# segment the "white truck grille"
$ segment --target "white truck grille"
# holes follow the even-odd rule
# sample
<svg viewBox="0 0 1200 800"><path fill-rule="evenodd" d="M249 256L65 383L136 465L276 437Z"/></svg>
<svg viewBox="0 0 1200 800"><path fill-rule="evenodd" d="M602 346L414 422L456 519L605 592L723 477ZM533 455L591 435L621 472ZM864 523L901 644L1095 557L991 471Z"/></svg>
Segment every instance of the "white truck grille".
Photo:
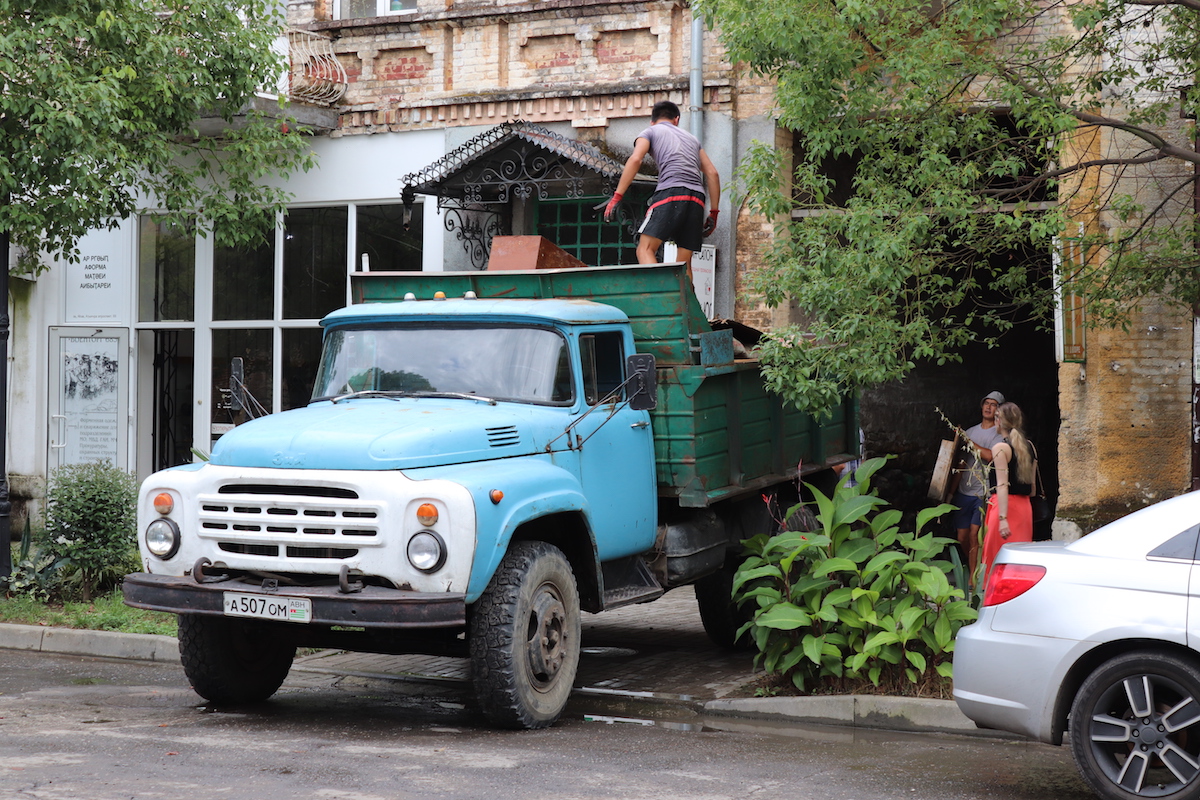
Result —
<svg viewBox="0 0 1200 800"><path fill-rule="evenodd" d="M353 489L320 486L253 484L230 484L221 487L216 494L207 493L198 496L200 536L216 540L223 552L268 557L345 559L356 556L360 548L381 546L382 506L361 500Z"/></svg>

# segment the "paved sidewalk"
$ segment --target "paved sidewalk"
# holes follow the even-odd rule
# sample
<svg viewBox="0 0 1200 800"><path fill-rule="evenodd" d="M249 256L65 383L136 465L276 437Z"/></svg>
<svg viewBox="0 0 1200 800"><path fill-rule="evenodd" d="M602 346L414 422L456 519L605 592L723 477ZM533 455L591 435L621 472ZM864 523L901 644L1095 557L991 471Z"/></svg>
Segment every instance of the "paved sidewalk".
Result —
<svg viewBox="0 0 1200 800"><path fill-rule="evenodd" d="M603 694L681 704L707 714L891 729L997 735L977 730L952 701L873 696L859 696L754 698L753 685L757 678L751 652L728 652L713 645L705 635L691 587L682 587L649 604L631 606L597 615L585 614L582 629L582 657L575 690L581 694ZM104 657L178 662L177 642L170 637L0 624L0 648ZM325 651L297 659L293 670L397 680L468 680L467 659L414 655L401 656Z"/></svg>

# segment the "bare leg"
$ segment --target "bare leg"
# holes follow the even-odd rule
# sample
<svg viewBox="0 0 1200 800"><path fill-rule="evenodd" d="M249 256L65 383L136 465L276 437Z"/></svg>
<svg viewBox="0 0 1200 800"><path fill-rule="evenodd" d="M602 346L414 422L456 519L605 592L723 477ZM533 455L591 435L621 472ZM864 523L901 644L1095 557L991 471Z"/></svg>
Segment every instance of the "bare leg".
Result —
<svg viewBox="0 0 1200 800"><path fill-rule="evenodd" d="M654 264L659 263L657 253L663 242L663 240L643 234L639 236L636 253L639 264Z"/></svg>
<svg viewBox="0 0 1200 800"><path fill-rule="evenodd" d="M664 241L644 234L640 234L636 251L639 264L655 264L659 262L657 253ZM677 246L677 260L686 264L689 281L692 277L692 271L691 267L693 251Z"/></svg>

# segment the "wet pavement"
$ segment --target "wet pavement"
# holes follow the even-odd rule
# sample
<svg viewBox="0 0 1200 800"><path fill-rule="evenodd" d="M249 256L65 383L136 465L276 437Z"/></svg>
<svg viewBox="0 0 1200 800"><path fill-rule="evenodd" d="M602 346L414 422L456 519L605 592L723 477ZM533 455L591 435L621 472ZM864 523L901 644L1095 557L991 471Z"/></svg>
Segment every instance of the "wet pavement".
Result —
<svg viewBox="0 0 1200 800"><path fill-rule="evenodd" d="M723 650L712 643L704 632L692 587L688 586L673 590L654 602L624 607L599 614L585 614L582 621L581 660L575 688L596 693L615 692L625 695L645 694L699 704L718 699L753 695L753 683L762 675L753 669L753 652ZM294 669L381 678L468 681L468 659L418 655L400 656L326 651L296 659Z"/></svg>

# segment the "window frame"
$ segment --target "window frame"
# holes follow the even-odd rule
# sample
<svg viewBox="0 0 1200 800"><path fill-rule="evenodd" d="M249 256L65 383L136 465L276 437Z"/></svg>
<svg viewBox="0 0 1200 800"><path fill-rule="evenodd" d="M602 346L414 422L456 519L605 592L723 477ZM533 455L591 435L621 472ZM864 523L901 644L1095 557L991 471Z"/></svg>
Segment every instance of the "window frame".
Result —
<svg viewBox="0 0 1200 800"><path fill-rule="evenodd" d="M408 0L414 4L412 8L393 10L389 7L392 0L374 0L376 12L374 17L381 17L413 14L418 12L418 0ZM333 0L332 19L336 21L371 18L372 17L343 16L342 11L344 0Z"/></svg>

